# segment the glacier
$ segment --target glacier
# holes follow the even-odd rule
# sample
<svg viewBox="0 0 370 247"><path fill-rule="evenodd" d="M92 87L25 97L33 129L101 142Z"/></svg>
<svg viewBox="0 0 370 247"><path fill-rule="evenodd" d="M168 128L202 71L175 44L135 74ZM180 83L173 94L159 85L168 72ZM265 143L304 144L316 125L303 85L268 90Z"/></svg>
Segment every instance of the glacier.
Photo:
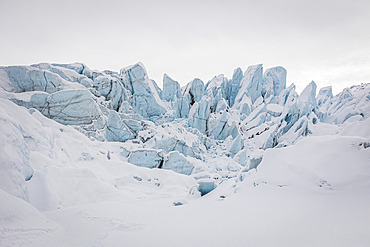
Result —
<svg viewBox="0 0 370 247"><path fill-rule="evenodd" d="M118 72L91 70L83 63L59 64L40 63L28 66L14 66L0 67L0 118L2 125L0 132L0 197L15 204L18 208L4 207L0 217L10 217L23 209L30 214L31 219L40 217L34 224L45 232L50 229L56 239L61 226L47 221L48 217L63 225L60 217L70 214L84 222L94 221L94 205L101 202L108 208L113 206L112 212L119 212L120 206L129 211L138 212L157 200L153 205L162 217L162 198L173 200L167 205L177 205L182 210L200 198L210 201L225 202L239 192L248 199L249 193L258 201L259 197L253 194L252 190L262 190L270 196L280 188L321 193L330 193L334 190L346 191L350 188L369 188L367 181L370 175L365 165L369 157L370 83L345 88L339 95L333 95L331 86L318 89L314 81L310 82L300 94L293 83L287 86L287 71L281 66L265 69L262 64L251 65L244 71L236 67L230 80L222 74L214 77L205 83L197 77L184 85L164 73L162 90L150 77L144 65L139 63L123 68ZM140 225L132 225L116 221L110 216L101 216L99 226L107 224L114 234L124 229L141 231ZM109 236L98 234L95 245L109 246ZM328 151L338 165L334 167L320 149ZM126 200L138 202L134 209L122 204ZM83 244L75 239L69 239L69 245ZM235 198L237 202L249 204L243 198ZM336 154L336 149L343 151L340 155ZM15 234L19 234L14 226Z"/></svg>
<svg viewBox="0 0 370 247"><path fill-rule="evenodd" d="M178 151L180 156L176 156L174 164L170 166L171 158L164 167L182 173L190 174L202 171L213 172L223 168L207 168L208 159L215 155L225 155L231 159L236 158L241 166L236 170L242 170L254 154L266 149L291 145L311 133L314 125L323 123L339 124L356 119L362 121L368 118L369 106L368 83L351 89L344 89L341 94L333 96L331 87L322 88L316 97L316 85L313 81L298 95L293 84L286 88L286 79L287 71L281 66L270 68L263 72L263 64L249 66L244 73L240 68L235 69L231 80L222 75L216 76L205 84L198 77L182 87L177 81L165 74L163 78L163 90L159 88L156 82L150 79L143 64L139 63L123 68L120 72L92 70L82 63L64 64L52 64L42 63L29 66L12 66L0 68L1 82L1 97L27 108L36 110L45 116L62 124L70 125L87 136L92 140L101 141L130 143L136 149L154 150L149 152L134 151L127 161L133 164L150 168L159 167L157 160L164 160L170 152ZM199 168L184 171L178 167L177 163ZM354 91L364 96L353 98ZM225 169L230 176L236 172ZM197 159L198 167L191 158Z"/></svg>

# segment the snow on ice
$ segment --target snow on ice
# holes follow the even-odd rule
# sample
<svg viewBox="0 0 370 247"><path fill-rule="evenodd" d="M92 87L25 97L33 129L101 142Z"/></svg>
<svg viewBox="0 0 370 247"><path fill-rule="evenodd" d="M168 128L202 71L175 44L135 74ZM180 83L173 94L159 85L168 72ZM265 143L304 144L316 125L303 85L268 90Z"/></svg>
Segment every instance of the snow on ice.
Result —
<svg viewBox="0 0 370 247"><path fill-rule="evenodd" d="M244 74L240 67L235 70L230 80L223 75L216 76L206 83L196 78L184 86L166 74L163 78L163 90L151 79L142 63L123 68L120 72L91 70L83 63L61 64L42 63L29 66L0 67L0 246L7 246L153 246L272 246L297 246L304 242L311 246L366 246L370 244L369 230L370 184L370 84L363 84L344 89L339 95L333 95L331 87L321 88L318 93L316 83L312 81L299 95L293 84L286 88L286 70L282 67L269 68L264 72L261 64L248 67ZM181 240L177 237L186 232L187 238Z"/></svg>

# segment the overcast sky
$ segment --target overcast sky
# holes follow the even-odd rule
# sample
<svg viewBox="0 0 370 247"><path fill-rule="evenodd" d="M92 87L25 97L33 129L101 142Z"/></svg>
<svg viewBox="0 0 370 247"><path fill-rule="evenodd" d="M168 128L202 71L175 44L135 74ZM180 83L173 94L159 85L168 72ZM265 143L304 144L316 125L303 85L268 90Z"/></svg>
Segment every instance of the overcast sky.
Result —
<svg viewBox="0 0 370 247"><path fill-rule="evenodd" d="M128 1L94 0L86 1L52 0L32 1L0 0L0 65L29 64L44 62L68 63L77 61L85 63L92 69L108 69L116 71L122 68L140 61L146 66L149 76L161 86L164 72L183 85L196 77L202 79L205 83L215 75L224 74L230 79L235 68L240 67L245 71L249 65L263 63L265 68L281 65L288 70L288 84L295 83L299 92L313 79L320 87L332 84L335 94L347 86L364 82L370 82L370 0L364 0L318 0L302 1L296 0L216 1L174 1Z"/></svg>

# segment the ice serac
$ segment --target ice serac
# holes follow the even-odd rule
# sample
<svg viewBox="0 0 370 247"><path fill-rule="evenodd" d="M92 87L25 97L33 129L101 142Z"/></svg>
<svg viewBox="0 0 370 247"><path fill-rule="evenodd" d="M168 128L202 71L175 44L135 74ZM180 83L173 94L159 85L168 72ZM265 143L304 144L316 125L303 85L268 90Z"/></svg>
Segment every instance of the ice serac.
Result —
<svg viewBox="0 0 370 247"><path fill-rule="evenodd" d="M277 104L271 103L272 104L267 104L266 107L266 112L270 114L271 116L276 117L277 117L281 115L283 111L283 107L282 106Z"/></svg>
<svg viewBox="0 0 370 247"><path fill-rule="evenodd" d="M203 133L205 133L207 129L207 125L208 117L210 113L211 103L211 98L207 96L204 96L200 101L195 103L190 110L189 115L188 124L189 126L197 129Z"/></svg>
<svg viewBox="0 0 370 247"><path fill-rule="evenodd" d="M324 87L320 89L317 97L317 105L320 106L326 103L329 99L333 98L332 87L330 86L326 87Z"/></svg>
<svg viewBox="0 0 370 247"><path fill-rule="evenodd" d="M331 86L327 86L329 87L324 87L320 89L316 99L318 108L315 112L320 120L321 121L325 121L328 116L328 111L332 106L332 101L333 97L332 90Z"/></svg>
<svg viewBox="0 0 370 247"><path fill-rule="evenodd" d="M155 150L134 150L130 155L128 159L128 162L134 165L142 167L151 168L160 168L163 164L163 153L159 151Z"/></svg>
<svg viewBox="0 0 370 247"><path fill-rule="evenodd" d="M185 91L184 95L189 97L190 101L191 106L192 105L196 102L199 102L203 96L204 94L204 85L203 81L197 78L194 79L186 85Z"/></svg>
<svg viewBox="0 0 370 247"><path fill-rule="evenodd" d="M105 97L107 101L110 101L108 108L117 111L119 110L121 105L124 101L128 101L129 96L127 91L122 84L118 79L108 75L98 75L93 82L93 86L100 94L100 95Z"/></svg>
<svg viewBox="0 0 370 247"><path fill-rule="evenodd" d="M82 124L91 124L93 120L98 119L101 115L101 111L98 105L94 100L94 96L87 90L72 89L70 90L63 90L50 94L43 92L35 92L27 99L10 99L19 105L29 108L34 108L40 111L45 116L63 124L75 125Z"/></svg>
<svg viewBox="0 0 370 247"><path fill-rule="evenodd" d="M207 93L207 95L215 95L217 90L220 88L223 88L224 86L227 82L227 78L222 74L219 75L214 77L206 84L205 89Z"/></svg>
<svg viewBox="0 0 370 247"><path fill-rule="evenodd" d="M222 112L220 111L224 110L228 109L228 105L225 99L220 99L222 100L218 101L218 103L217 103L215 112Z"/></svg>
<svg viewBox="0 0 370 247"><path fill-rule="evenodd" d="M241 150L242 150L244 146L243 141L241 137L241 135L238 135L234 140L232 143L230 148L229 151L232 157L236 154Z"/></svg>
<svg viewBox="0 0 370 247"><path fill-rule="evenodd" d="M248 151L247 149L243 149L241 150L237 153L236 154L233 158L236 162L243 166L247 166L248 160L249 162L250 154L249 156Z"/></svg>
<svg viewBox="0 0 370 247"><path fill-rule="evenodd" d="M166 74L164 74L163 81L163 89L161 93L161 97L163 100L170 101L175 101L180 98L181 98L181 93L180 84L176 81L171 78Z"/></svg>
<svg viewBox="0 0 370 247"><path fill-rule="evenodd" d="M108 141L115 141L124 142L130 139L134 139L135 135L130 129L121 119L117 112L113 111L109 111L107 124L106 125L106 136Z"/></svg>
<svg viewBox="0 0 370 247"><path fill-rule="evenodd" d="M252 110L252 103L250 98L246 93L241 100L242 101L238 102L237 108L240 112L240 114L242 114L246 115L246 116L250 114Z"/></svg>
<svg viewBox="0 0 370 247"><path fill-rule="evenodd" d="M295 90L295 86L296 85L292 84L285 90L280 94L281 98L280 99L280 104L284 105L284 110L283 108L282 116L284 119L283 123L281 127L281 135L287 132L299 118L300 114L298 104L298 97L299 97Z"/></svg>
<svg viewBox="0 0 370 247"><path fill-rule="evenodd" d="M120 74L124 81L128 82L131 88L132 97L130 101L134 111L141 115L145 118L149 118L161 116L166 110L161 100L157 90L152 80L148 79L147 73L144 67L141 63L139 63L132 66L127 67L121 70Z"/></svg>
<svg viewBox="0 0 370 247"><path fill-rule="evenodd" d="M113 78L109 76L105 76L101 75L96 78L93 83L94 88L101 94L99 95L106 97L111 93L113 81L114 80Z"/></svg>
<svg viewBox="0 0 370 247"><path fill-rule="evenodd" d="M361 120L365 120L369 117L370 107L370 83L363 83L365 84L358 85L343 89L343 91L339 94L330 99L319 107L321 113L321 120L327 123L336 124L341 124L345 122L349 122Z"/></svg>
<svg viewBox="0 0 370 247"><path fill-rule="evenodd" d="M316 89L317 87L315 82L313 80L302 92L299 96L298 98L298 102L299 108L301 115L306 115L308 114L317 106L316 101Z"/></svg>
<svg viewBox="0 0 370 247"><path fill-rule="evenodd" d="M188 118L191 105L190 106L190 101L188 97L184 96L182 96L176 101L176 105L177 115L181 118Z"/></svg>
<svg viewBox="0 0 370 247"><path fill-rule="evenodd" d="M196 78L195 79L188 83L186 86L182 87L182 97L178 99L177 103L177 107L178 115L183 118L186 118L190 116L190 111L193 105L201 100L204 94L204 83L200 79Z"/></svg>
<svg viewBox="0 0 370 247"><path fill-rule="evenodd" d="M229 128L230 126L228 124L228 115L226 111L220 112L220 114L222 115L216 114L220 116L216 119L215 123L216 124L208 129L210 129L209 131L213 138L217 140L222 140L226 138L229 134Z"/></svg>
<svg viewBox="0 0 370 247"><path fill-rule="evenodd" d="M277 67L270 68L266 70L263 76L262 83L263 87L262 91L262 95L265 97L266 93L267 93L271 90L272 95L274 96L278 96L282 90L286 88L286 77L287 73L285 69L283 67L279 66Z"/></svg>
<svg viewBox="0 0 370 247"><path fill-rule="evenodd" d="M232 78L227 84L225 90L224 88L225 98L227 100L229 107L232 107L234 105L235 99L238 93L240 88L240 84L243 77L243 73L241 69L242 68L238 68L234 70Z"/></svg>
<svg viewBox="0 0 370 247"><path fill-rule="evenodd" d="M212 100L212 112L214 112L217 110L217 106L220 101L223 100L224 100L224 90L228 82L227 78L222 74L218 76L216 76L211 80L209 81L205 87L206 93Z"/></svg>
<svg viewBox="0 0 370 247"><path fill-rule="evenodd" d="M137 63L137 64L126 67L122 69L121 70L120 72L121 76L127 76L127 79L131 82L139 80L142 80L147 78L147 73L145 68L143 64L141 63Z"/></svg>
<svg viewBox="0 0 370 247"><path fill-rule="evenodd" d="M14 84L15 92L20 93L18 92L39 91L44 91L50 93L56 92L61 88L65 81L58 75L45 70L41 70L41 69L29 66L10 66L5 69L10 79Z"/></svg>
<svg viewBox="0 0 370 247"><path fill-rule="evenodd" d="M256 99L262 95L262 76L263 68L262 64L258 64L258 65L249 66L244 74L243 78L241 82L241 86L237 95L235 99L235 102L239 102L243 99L246 94L250 96L252 103L254 103Z"/></svg>
<svg viewBox="0 0 370 247"><path fill-rule="evenodd" d="M81 63L73 63L69 64L51 64L54 66L61 67L76 71L79 74L84 75L89 78L92 79L93 73L85 64Z"/></svg>
<svg viewBox="0 0 370 247"><path fill-rule="evenodd" d="M194 166L181 154L177 151L173 151L173 152L168 153L167 158L162 167L162 169L166 169L171 170L178 173L182 174L189 175L191 174L194 168Z"/></svg>
<svg viewBox="0 0 370 247"><path fill-rule="evenodd" d="M154 86L154 87L156 90L159 96L162 94L162 90L158 85L155 80L151 79L152 83Z"/></svg>
<svg viewBox="0 0 370 247"><path fill-rule="evenodd" d="M82 124L90 124L93 120L98 118L101 113L99 107L93 99L93 97L88 90L64 90L49 95L46 100L44 108L38 108L42 113L49 118L53 119L58 122L64 124L69 124L73 125Z"/></svg>
<svg viewBox="0 0 370 247"><path fill-rule="evenodd" d="M48 64L49 63L40 63L38 64L34 64L30 66L37 68L38 68L42 70L47 70L58 75L65 80L71 82L76 82L86 87L92 87L92 79L83 74L77 73L75 70L66 68L66 67ZM86 66L85 69L86 71Z"/></svg>

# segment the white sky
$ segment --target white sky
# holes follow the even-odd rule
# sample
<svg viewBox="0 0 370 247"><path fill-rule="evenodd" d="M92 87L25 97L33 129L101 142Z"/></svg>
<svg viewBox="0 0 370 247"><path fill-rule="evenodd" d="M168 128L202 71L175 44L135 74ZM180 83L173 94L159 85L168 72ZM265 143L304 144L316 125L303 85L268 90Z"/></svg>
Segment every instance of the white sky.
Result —
<svg viewBox="0 0 370 247"><path fill-rule="evenodd" d="M300 1L296 0L216 1L174 1L116 1L108 0L72 1L68 0L50 1L34 1L0 0L0 65L29 64L44 62L56 62L60 63L83 62L92 69L108 69L116 71L122 68L140 61L146 66L149 76L161 86L164 72L184 85L196 76L206 82L214 76L223 73L230 79L234 69L240 66L244 72L249 65L263 63L265 68L280 65L288 69L288 84L294 81L299 92L313 79L320 87L332 84L335 94L345 87L363 82L370 82L370 0L320 0Z"/></svg>

